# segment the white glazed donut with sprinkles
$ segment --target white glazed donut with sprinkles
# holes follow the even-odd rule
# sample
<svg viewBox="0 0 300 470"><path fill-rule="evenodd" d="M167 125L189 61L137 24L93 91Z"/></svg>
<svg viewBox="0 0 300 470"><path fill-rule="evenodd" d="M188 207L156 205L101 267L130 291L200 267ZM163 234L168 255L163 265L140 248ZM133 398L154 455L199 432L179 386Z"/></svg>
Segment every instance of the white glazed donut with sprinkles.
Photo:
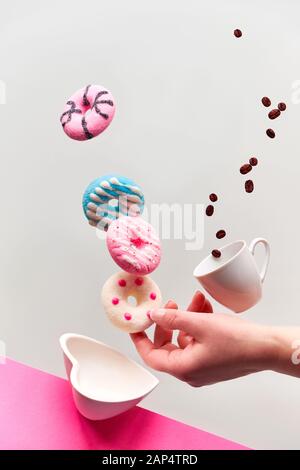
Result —
<svg viewBox="0 0 300 470"><path fill-rule="evenodd" d="M162 300L161 293L155 282L148 276L140 276L131 274L126 272L120 271L109 278L104 285L101 293L103 307L110 321L117 327L126 332L131 333L140 332L150 327L153 322L150 318L150 314L151 310L159 308ZM128 300L131 296L136 299L136 305L131 304Z"/></svg>

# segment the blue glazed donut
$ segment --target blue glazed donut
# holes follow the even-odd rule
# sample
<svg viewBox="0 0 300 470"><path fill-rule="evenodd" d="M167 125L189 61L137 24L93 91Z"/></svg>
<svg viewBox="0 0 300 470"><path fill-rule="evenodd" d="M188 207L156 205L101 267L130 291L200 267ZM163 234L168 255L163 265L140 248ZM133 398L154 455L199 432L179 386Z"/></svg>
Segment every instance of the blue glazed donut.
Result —
<svg viewBox="0 0 300 470"><path fill-rule="evenodd" d="M121 215L127 215L134 216L139 215L143 212L144 204L144 196L140 186L133 181L125 177L111 174L100 177L90 183L84 192L82 204L85 215L90 225L106 231L112 221L116 219Z"/></svg>

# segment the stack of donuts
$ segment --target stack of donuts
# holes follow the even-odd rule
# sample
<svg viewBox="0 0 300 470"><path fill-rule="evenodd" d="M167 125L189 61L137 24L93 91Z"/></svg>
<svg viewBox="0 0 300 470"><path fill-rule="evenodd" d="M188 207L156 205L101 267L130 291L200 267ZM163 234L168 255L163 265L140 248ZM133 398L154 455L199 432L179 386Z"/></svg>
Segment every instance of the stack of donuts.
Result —
<svg viewBox="0 0 300 470"><path fill-rule="evenodd" d="M112 258L121 269L107 280L102 289L102 301L104 309L112 323L119 328L129 333L143 331L151 325L150 311L161 306L161 294L159 288L148 275L158 267L161 257L161 246L160 241L152 226L141 217L144 206L144 196L140 186L128 178L116 175L106 175L96 179L89 184L83 195L83 210L90 225L106 232L106 244ZM70 138L80 141L90 140L103 132L112 121L115 111L115 105L113 97L110 91L98 85L89 85L74 93L67 101L60 119L63 130ZM129 301L135 298L135 304Z"/></svg>
<svg viewBox="0 0 300 470"><path fill-rule="evenodd" d="M102 289L102 301L105 312L113 324L123 330L130 333L142 331L149 327L152 323L149 311L160 306L161 302L161 294L159 288L148 275L158 267L161 257L161 246L160 241L152 226L141 217L144 205L144 196L140 187L130 179L121 176L111 175L106 175L95 180L88 186L83 196L83 209L90 225L106 231L106 242L108 250L112 258L122 271L117 272L107 280ZM128 299L135 299L136 305L132 304Z"/></svg>

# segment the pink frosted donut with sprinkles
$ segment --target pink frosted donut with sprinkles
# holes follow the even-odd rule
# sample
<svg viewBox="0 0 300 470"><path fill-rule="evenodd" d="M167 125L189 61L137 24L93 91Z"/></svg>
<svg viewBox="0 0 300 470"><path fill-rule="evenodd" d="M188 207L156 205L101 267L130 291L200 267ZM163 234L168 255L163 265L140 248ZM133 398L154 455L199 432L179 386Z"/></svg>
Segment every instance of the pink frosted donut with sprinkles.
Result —
<svg viewBox="0 0 300 470"><path fill-rule="evenodd" d="M113 97L110 91L98 85L89 85L77 91L68 99L60 119L61 124L64 131L70 138L81 141L92 139L104 131L112 121L115 111L115 106Z"/></svg>
<svg viewBox="0 0 300 470"><path fill-rule="evenodd" d="M110 225L107 231L107 236L106 240L108 249L113 259L121 269L132 274L145 275L150 273L158 267L161 259L161 246L160 241L153 227L140 217L123 216L113 221Z"/></svg>
<svg viewBox="0 0 300 470"><path fill-rule="evenodd" d="M150 311L159 308L162 302L161 293L155 282L148 276L139 276L120 271L110 277L103 286L101 297L103 307L109 319L115 326L128 333L133 333L143 331L149 327L153 323L150 317ZM136 306L129 301L130 298L135 299Z"/></svg>

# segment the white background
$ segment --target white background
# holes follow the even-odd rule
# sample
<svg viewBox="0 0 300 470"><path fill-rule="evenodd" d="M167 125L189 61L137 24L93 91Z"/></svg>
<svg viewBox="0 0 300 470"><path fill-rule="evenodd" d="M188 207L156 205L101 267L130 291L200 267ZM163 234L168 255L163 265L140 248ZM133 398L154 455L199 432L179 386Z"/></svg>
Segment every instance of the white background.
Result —
<svg viewBox="0 0 300 470"><path fill-rule="evenodd" d="M206 203L208 194L215 190L221 197L215 217L205 222L205 247L198 252L185 251L185 241L163 241L163 262L153 277L160 285L165 300L175 298L183 308L198 285L192 276L193 267L213 247L215 230L226 227L229 241L241 238L249 241L256 236L265 236L271 242L272 258L261 303L245 315L250 320L274 324L299 324L299 153L300 105L292 103L292 83L300 77L300 4L296 1L201 1L153 0L149 2L134 0L10 1L0 5L0 78L7 86L7 103L0 106L1 205L0 278L0 337L5 342L9 356L45 370L65 376L57 338L64 332L87 334L119 348L131 357L138 359L128 336L113 328L102 312L99 297L102 284L116 269L106 250L104 242L98 240L82 215L81 198L85 186L94 178L111 171L133 178L143 187L148 203ZM201 389L193 389L169 376L158 374L162 384L142 404L148 408L256 448L299 448L300 380L268 373L261 374ZM81 143L68 139L61 130L59 119L65 101L75 90L89 83L100 83L111 90L118 105L114 122L103 135L91 141ZM289 108L272 124L278 135L273 141L265 137L265 129L271 125L259 98L269 95L275 105L283 99ZM252 195L245 194L238 167L254 154L260 162L254 173L256 189ZM243 38L236 39L232 32L237 26L244 31Z"/></svg>

